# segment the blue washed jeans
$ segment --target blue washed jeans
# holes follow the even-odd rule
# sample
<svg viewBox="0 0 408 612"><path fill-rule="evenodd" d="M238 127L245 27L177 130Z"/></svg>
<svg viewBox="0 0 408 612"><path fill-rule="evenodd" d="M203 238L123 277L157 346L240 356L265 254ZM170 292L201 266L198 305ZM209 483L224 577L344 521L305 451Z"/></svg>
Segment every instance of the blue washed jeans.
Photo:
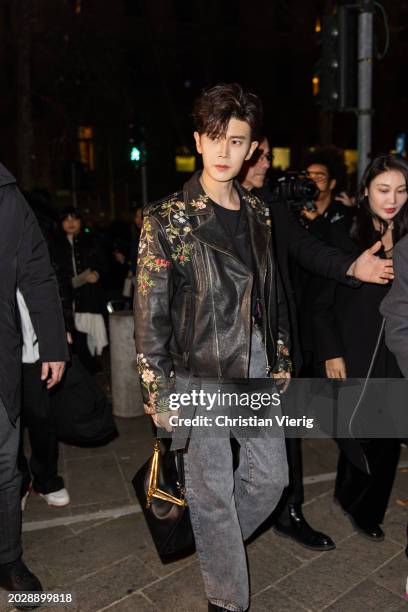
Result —
<svg viewBox="0 0 408 612"><path fill-rule="evenodd" d="M241 612L249 607L249 577L244 542L273 511L288 483L288 472L284 436L272 438L268 435L254 438L240 437L238 432L231 430L240 445L239 466L234 472L230 437L192 437L184 457L186 490L194 535L207 597L213 603L229 610ZM258 332L252 334L250 378L265 378L265 352Z"/></svg>

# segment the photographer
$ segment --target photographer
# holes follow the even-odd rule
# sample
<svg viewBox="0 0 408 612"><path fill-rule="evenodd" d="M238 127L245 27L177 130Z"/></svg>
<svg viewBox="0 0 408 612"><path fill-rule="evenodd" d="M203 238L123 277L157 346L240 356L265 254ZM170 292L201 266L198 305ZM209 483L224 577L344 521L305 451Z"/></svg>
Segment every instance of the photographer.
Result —
<svg viewBox="0 0 408 612"><path fill-rule="evenodd" d="M328 147L313 152L307 159L306 168L306 177L314 183L318 191L317 197L313 199L314 208L298 206L294 210L294 214L298 222L315 237L329 244L331 243L331 229L340 222L348 229L351 224L354 210L336 199L335 193L338 178L341 172L341 166L342 160L336 148ZM298 321L303 361L302 371L298 373L303 377L313 377L313 348L314 344L312 320L313 320L315 297L320 291L323 280L320 274L304 267L303 262L292 258L290 270L292 283L294 287L298 316Z"/></svg>
<svg viewBox="0 0 408 612"><path fill-rule="evenodd" d="M299 337L296 305L289 267L289 258L313 274L320 275L351 286L358 284L357 280L385 284L393 277L392 265L390 261L382 260L374 255L381 247L381 242L376 243L355 260L342 250L329 246L304 228L290 211L287 200L280 199L266 183L267 172L271 159L271 152L268 140L264 137L254 155L254 159L245 164L240 175L240 181L244 186L270 205L278 265L287 297L292 329L292 357L296 376L301 372L303 359ZM280 514L274 529L280 534L293 539L302 545L317 550L329 550L335 547L333 541L326 535L316 531L307 523L302 513L302 505L304 500L301 443L300 439L286 439L290 481L280 505Z"/></svg>

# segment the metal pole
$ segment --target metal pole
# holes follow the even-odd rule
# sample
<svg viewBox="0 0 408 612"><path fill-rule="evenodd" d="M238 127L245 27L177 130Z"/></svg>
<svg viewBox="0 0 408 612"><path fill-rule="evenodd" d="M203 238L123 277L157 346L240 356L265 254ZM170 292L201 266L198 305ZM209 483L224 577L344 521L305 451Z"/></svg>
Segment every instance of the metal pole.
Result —
<svg viewBox="0 0 408 612"><path fill-rule="evenodd" d="M116 211L115 198L114 179L114 175L113 162L111 146L108 146L108 166L109 188L109 192L110 214L111 220L115 220Z"/></svg>
<svg viewBox="0 0 408 612"><path fill-rule="evenodd" d="M77 203L76 182L76 167L75 162L72 162L71 167L71 173L72 193L72 204L74 208L77 208Z"/></svg>
<svg viewBox="0 0 408 612"><path fill-rule="evenodd" d="M373 20L374 4L373 0L360 0L360 6L361 10L358 23L358 135L357 139L358 155L358 179L359 182L370 159L371 149L372 98L372 76L373 54Z"/></svg>

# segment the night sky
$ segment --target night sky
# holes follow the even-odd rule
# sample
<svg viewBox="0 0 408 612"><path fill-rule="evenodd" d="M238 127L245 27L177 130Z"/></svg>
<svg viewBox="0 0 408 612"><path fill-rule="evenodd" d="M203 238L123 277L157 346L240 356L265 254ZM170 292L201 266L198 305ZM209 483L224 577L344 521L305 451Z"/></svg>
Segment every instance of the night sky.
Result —
<svg viewBox="0 0 408 612"><path fill-rule="evenodd" d="M33 126L32 161L33 187L47 190L57 199L67 197L72 181L72 164L79 161L78 127L92 126L93 169L77 167L77 179L80 199L92 208L109 209L108 199L115 193L116 212L126 207L130 199L140 198L140 177L129 161L129 140L146 143L148 166L149 199L155 199L178 187L188 176L174 171L175 152L192 150L192 125L190 116L193 100L204 87L220 82L236 81L259 94L265 106L265 128L274 146L292 147L292 164L299 165L306 148L326 142L329 136L338 147L354 148L356 143L356 117L352 114L329 114L320 112L312 93L312 78L319 51L315 29L316 20L334 9L337 3L312 0L258 0L254 2L235 0L154 0L52 0L20 1L0 0L0 51L2 68L0 82L1 161L19 178L21 162L18 151L19 133L20 63L21 40L27 32L30 40L29 64L31 113ZM374 63L374 91L373 152L394 149L397 133L407 131L408 88L405 68L408 43L408 1L386 0L390 35L389 51L384 59ZM377 10L375 18L375 43L377 52L385 46L383 19ZM32 6L29 20L22 13L24 5Z"/></svg>

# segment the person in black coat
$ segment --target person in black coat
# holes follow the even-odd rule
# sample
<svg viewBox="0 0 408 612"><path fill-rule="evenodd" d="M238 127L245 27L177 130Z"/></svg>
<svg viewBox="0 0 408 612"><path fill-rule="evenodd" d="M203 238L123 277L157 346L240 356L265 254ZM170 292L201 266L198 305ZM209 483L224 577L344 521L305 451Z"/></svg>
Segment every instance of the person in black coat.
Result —
<svg viewBox="0 0 408 612"><path fill-rule="evenodd" d="M291 212L287 202L277 201L268 185L264 185L271 160L271 149L267 138L262 138L257 152L253 161L245 165L240 176L240 180L244 186L270 205L273 226L277 260L288 303L292 337L292 348L291 355L294 366L293 376L298 376L302 369L303 360L299 336L297 311L294 290L290 274L289 260L294 261L310 272L352 286L359 285L358 280L382 284L387 283L393 273L386 263L373 255L381 247L381 243L374 245L358 259L354 255L328 245L301 226ZM313 529L307 522L302 513L302 506L304 499L301 439L287 438L286 443L289 468L289 486L286 490L276 512L277 520L274 527L278 533L291 538L302 545L312 549L329 550L335 547L330 537Z"/></svg>
<svg viewBox="0 0 408 612"><path fill-rule="evenodd" d="M332 379L361 378L396 378L401 376L396 360L385 344L380 311L380 304L387 294L390 287L366 283L353 289L333 283L326 282L317 299L314 318L316 373ZM332 235L334 243L356 256L374 240L380 238L383 245L382 255L383 259L391 258L394 242L408 232L408 211L407 200L408 166L404 160L390 155L376 157L365 171L359 191L356 217L350 232L338 225ZM335 489L335 497L360 533L374 540L381 540L385 537L380 525L383 520L392 486L399 457L399 440L377 438L360 441L367 461L369 474L361 469L342 448L340 440L340 452Z"/></svg>
<svg viewBox="0 0 408 612"><path fill-rule="evenodd" d="M78 355L84 366L92 373L98 371L98 364L93 355L100 355L104 347L108 342L103 316L106 310L102 281L107 272L107 261L101 248L93 234L85 232L82 227L82 218L80 212L71 206L62 211L60 218L61 222L61 229L50 245L51 255L54 264L58 269L61 276L69 278L73 288L74 315L75 327L73 349Z"/></svg>
<svg viewBox="0 0 408 612"><path fill-rule="evenodd" d="M41 378L49 389L60 381L68 355L63 316L55 276L49 260L47 248L33 213L17 188L15 178L0 164L0 230L1 234L0 281L0 453L0 586L10 591L38 591L42 589L40 582L28 569L22 561L21 534L20 475L17 469L17 457L19 444L21 355L21 335L16 299L16 286L24 297L38 341L39 360L41 364Z"/></svg>

